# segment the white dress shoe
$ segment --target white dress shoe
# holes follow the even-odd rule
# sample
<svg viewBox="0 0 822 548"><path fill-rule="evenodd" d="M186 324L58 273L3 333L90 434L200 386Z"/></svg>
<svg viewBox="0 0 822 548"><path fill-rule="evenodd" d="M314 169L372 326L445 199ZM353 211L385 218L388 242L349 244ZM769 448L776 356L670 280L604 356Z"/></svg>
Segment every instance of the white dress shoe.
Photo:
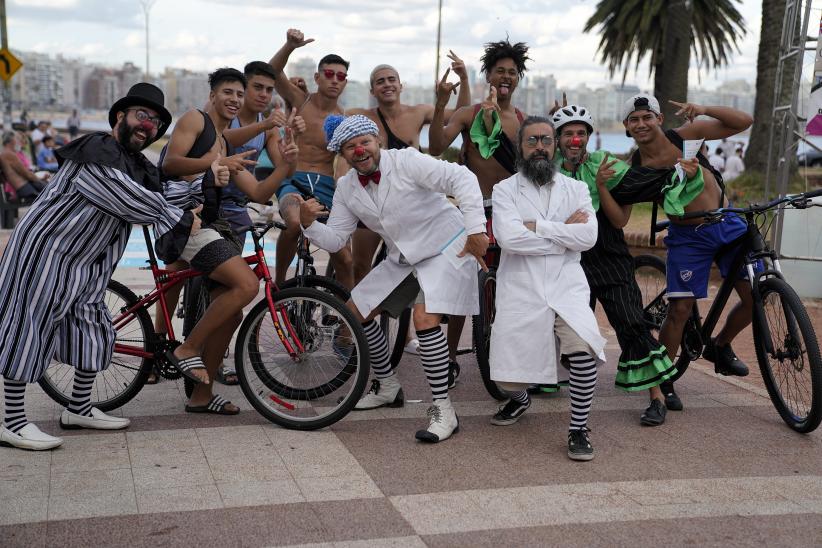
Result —
<svg viewBox="0 0 822 548"><path fill-rule="evenodd" d="M459 422L449 397L435 402L428 408L427 412L430 422L427 430L421 430L416 433L416 439L424 442L435 443L446 440L459 429Z"/></svg>
<svg viewBox="0 0 822 548"><path fill-rule="evenodd" d="M371 387L367 394L360 399L353 409L358 410L364 410L373 409L381 407L402 407L404 404L404 394L395 374L391 376L383 379L373 379Z"/></svg>
<svg viewBox="0 0 822 548"><path fill-rule="evenodd" d="M414 338L409 341L404 347L404 352L415 355L419 355L419 343L418 339Z"/></svg>
<svg viewBox="0 0 822 548"><path fill-rule="evenodd" d="M64 429L72 429L85 428L105 430L117 430L126 428L131 424L128 418L117 417L108 415L96 408L91 408L91 416L84 416L76 414L65 409L60 418L60 426Z"/></svg>
<svg viewBox="0 0 822 548"><path fill-rule="evenodd" d="M32 423L29 423L16 433L9 430L4 426L0 429L0 445L30 450L48 450L60 446L63 442L62 438L51 436L40 431L38 427Z"/></svg>

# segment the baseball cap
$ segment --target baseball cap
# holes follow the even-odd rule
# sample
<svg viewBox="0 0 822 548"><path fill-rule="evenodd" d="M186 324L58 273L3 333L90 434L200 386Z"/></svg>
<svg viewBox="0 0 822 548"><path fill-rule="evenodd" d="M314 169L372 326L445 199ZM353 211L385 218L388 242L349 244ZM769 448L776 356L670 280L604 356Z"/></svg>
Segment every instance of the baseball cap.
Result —
<svg viewBox="0 0 822 548"><path fill-rule="evenodd" d="M660 107L658 100L652 95L643 93L633 96L626 101L623 106L622 116L623 120L627 119L630 114L638 110L648 110L658 115L662 113Z"/></svg>

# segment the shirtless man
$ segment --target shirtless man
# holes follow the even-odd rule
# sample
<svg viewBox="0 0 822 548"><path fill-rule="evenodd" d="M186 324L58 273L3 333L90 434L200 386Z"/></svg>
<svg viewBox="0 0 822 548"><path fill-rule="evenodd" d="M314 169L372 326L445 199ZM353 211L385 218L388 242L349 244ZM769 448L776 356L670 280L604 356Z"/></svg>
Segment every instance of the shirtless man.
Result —
<svg viewBox="0 0 822 548"><path fill-rule="evenodd" d="M2 150L0 150L0 163L3 175L15 190L18 198L28 198L32 199L38 196L43 189L48 179L47 177L42 179L25 166L15 152L21 147L19 137L15 131L6 131L2 137Z"/></svg>
<svg viewBox="0 0 822 548"><path fill-rule="evenodd" d="M696 299L707 297L707 288L711 265L718 248L744 234L748 227L741 217L727 216L722 223L704 224L704 218L681 219L682 213L710 210L727 204L714 171L707 159L698 154L704 186L689 179L677 200L665 198L664 207L671 222L665 241L667 249L667 279L669 310L660 331L659 342L665 346L672 361L678 352L684 327ZM626 101L623 110L623 126L639 147L633 163L652 168L671 168L682 159L681 140L716 140L732 136L750 127L752 119L748 114L731 108L671 102L681 109L676 113L685 117L689 122L674 130L662 130L663 117L656 97L640 93ZM715 363L715 370L718 374L744 376L748 374L747 366L736 357L729 343L752 321L752 302L750 282L740 278L735 287L740 300L729 313L724 327L706 347L704 358ZM660 385L665 396L666 407L671 410L682 410L682 403L674 390L673 383L667 382ZM718 262L723 277L727 275L735 254L726 252Z"/></svg>
<svg viewBox="0 0 822 548"><path fill-rule="evenodd" d="M288 29L285 43L269 62L276 75L275 88L285 102L297 108L297 112L305 121L306 131L296 139L300 152L297 168L291 181L285 181L277 191L280 213L288 228L278 236L276 254L276 281L279 285L285 281L288 268L295 255L299 234L300 192L293 182L297 182L302 188L311 191L318 200L330 210L335 187L334 170L335 154L328 150L323 125L327 115L344 113L337 100L346 86L349 63L337 55L327 55L320 60L314 78L318 92L310 93L294 84L283 72L292 51L315 41L305 38L302 32L296 29ZM354 285L351 251L346 246L330 256L338 281L350 290Z"/></svg>
<svg viewBox="0 0 822 548"><path fill-rule="evenodd" d="M495 184L516 174L514 141L524 115L513 106L511 100L518 83L526 69L528 47L522 42L512 44L507 40L485 44L485 53L481 58L483 72L490 87L489 97L479 105L461 107L446 121L446 106L457 85L446 82L448 70L437 86L436 102L429 132L429 154L441 155L461 132L463 141L464 164L477 176L486 206L486 214L490 216L490 201L492 189ZM501 120L501 130L497 148L493 151L487 146L488 136L477 136L478 144L472 135L472 126L477 116L481 116L487 126L486 133L491 134L494 120ZM449 319L448 339L450 359L455 373L459 371L456 361L456 351L465 319L453 318Z"/></svg>

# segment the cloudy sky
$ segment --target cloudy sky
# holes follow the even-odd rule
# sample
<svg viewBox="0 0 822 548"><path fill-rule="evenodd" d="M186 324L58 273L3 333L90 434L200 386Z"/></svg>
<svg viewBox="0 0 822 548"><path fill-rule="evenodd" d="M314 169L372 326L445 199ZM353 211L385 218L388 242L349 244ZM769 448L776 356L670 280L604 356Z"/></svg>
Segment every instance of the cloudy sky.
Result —
<svg viewBox="0 0 822 548"><path fill-rule="evenodd" d="M373 65L389 62L397 67L406 82L426 85L433 80L437 19L437 0L199 0L157 0L150 12L151 71L156 72L168 66L207 71L225 65L241 68L248 60L269 58L283 43L287 27L299 28L317 41L294 54L293 58L308 56L316 59L333 51L353 61L350 71L352 79L366 80ZM524 41L531 45L531 73L553 74L561 87L572 87L583 82L595 87L610 80L597 55L598 36L581 32L585 22L593 12L597 0L518 0L514 2L479 0L443 0L443 54L450 48L478 69L483 43L509 35L512 41ZM10 46L15 49L81 57L88 61L117 65L129 60L142 67L145 62L144 19L140 0L6 0ZM761 0L740 0L738 8L745 18L748 31L728 68L699 74L692 68L692 86L700 76L702 87L712 88L722 81L740 78L753 82L761 21ZM626 81L652 88L644 64L638 73L630 72ZM815 1L813 20L819 19L821 1ZM780 32L782 22L774 22L773 31Z"/></svg>

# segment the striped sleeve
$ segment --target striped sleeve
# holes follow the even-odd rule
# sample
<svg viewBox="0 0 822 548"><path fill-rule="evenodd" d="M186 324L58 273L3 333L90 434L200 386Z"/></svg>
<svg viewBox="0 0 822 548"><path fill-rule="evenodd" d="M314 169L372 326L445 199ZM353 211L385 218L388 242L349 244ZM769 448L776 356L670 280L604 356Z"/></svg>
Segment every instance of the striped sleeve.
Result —
<svg viewBox="0 0 822 548"><path fill-rule="evenodd" d="M81 194L96 207L112 216L133 224L146 225L154 225L157 234L162 235L170 231L182 221L183 211L178 207L168 204L161 194L145 189L121 171L106 166L86 163L75 178L75 186Z"/></svg>

